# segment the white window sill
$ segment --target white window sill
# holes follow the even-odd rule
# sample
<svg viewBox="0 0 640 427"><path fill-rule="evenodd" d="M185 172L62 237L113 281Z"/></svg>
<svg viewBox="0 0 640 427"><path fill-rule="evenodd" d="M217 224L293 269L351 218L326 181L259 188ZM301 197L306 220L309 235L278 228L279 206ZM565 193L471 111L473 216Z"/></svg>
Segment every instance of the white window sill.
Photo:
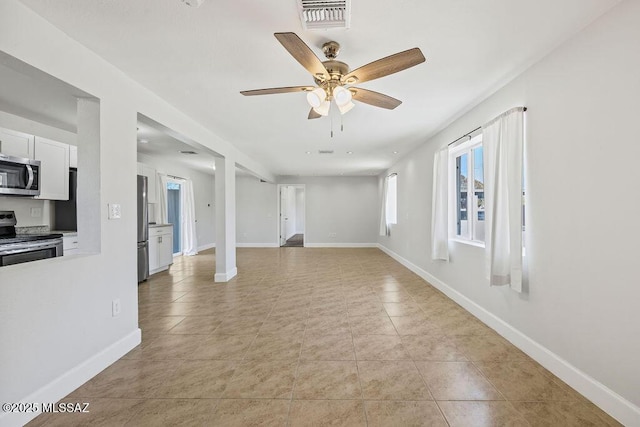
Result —
<svg viewBox="0 0 640 427"><path fill-rule="evenodd" d="M455 238L450 238L450 240L455 242L464 244L481 248L485 249L485 243L480 241L476 241L470 240L454 237Z"/></svg>

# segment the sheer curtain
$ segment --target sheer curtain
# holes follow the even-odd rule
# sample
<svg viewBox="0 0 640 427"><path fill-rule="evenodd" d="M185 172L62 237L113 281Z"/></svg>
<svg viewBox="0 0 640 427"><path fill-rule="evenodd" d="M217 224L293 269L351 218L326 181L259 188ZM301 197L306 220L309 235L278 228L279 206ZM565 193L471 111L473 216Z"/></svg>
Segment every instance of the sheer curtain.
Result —
<svg viewBox="0 0 640 427"><path fill-rule="evenodd" d="M186 179L181 183L182 213L181 223L182 233L182 250L183 254L188 256L197 255L198 249L196 229L195 208L195 204L193 188L193 184L190 179Z"/></svg>
<svg viewBox="0 0 640 427"><path fill-rule="evenodd" d="M158 191L157 195L158 197L157 209L155 209L156 217L156 222L159 224L167 224L168 222L167 197L168 199L167 188L167 184L169 179L167 175L162 173L157 173Z"/></svg>
<svg viewBox="0 0 640 427"><path fill-rule="evenodd" d="M432 210L431 237L432 235L432 260L449 260L448 241L448 182L449 178L448 173L448 166L449 162L448 147L445 147L434 154L433 177Z"/></svg>
<svg viewBox="0 0 640 427"><path fill-rule="evenodd" d="M389 178L388 176L384 178L383 187L383 194L381 208L381 216L379 234L381 236L390 236L390 228L388 224L386 212L387 208L388 188Z"/></svg>
<svg viewBox="0 0 640 427"><path fill-rule="evenodd" d="M522 292L522 192L524 137L524 107L517 107L504 113L482 127L484 154L485 180L486 224L486 261L490 286L508 285L518 292Z"/></svg>

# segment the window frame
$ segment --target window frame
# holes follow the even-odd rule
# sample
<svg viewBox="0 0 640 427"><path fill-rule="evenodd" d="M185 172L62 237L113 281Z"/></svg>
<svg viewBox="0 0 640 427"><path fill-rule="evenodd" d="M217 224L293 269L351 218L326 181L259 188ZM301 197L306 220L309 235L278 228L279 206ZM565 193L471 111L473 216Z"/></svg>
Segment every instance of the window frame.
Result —
<svg viewBox="0 0 640 427"><path fill-rule="evenodd" d="M475 220L473 221L481 210L473 203L475 194L475 159L473 154L473 150L483 146L482 141L482 134L480 133L464 142L449 149L449 225L449 239L474 246L485 248L485 241L474 239ZM468 232L464 235L459 235L458 230L457 205L458 201L457 184L457 159L467 153L468 163L468 176L466 210L467 214ZM483 154L483 176L484 174L484 152ZM481 180L484 184L484 175ZM486 201L486 188L484 191Z"/></svg>

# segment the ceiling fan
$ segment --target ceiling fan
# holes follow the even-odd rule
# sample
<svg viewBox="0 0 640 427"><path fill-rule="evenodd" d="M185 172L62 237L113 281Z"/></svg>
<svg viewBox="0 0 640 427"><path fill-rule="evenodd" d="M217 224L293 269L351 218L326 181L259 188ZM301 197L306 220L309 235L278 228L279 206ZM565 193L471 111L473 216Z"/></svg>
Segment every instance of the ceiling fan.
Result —
<svg viewBox="0 0 640 427"><path fill-rule="evenodd" d="M307 102L312 106L307 119L314 119L328 115L333 99L342 115L354 107L352 100L387 109L394 109L401 104L400 100L391 97L380 93L352 86L357 83L361 83L389 75L409 68L424 62L425 58L419 48L410 49L375 61L351 71L346 63L336 60L340 47L339 43L332 41L323 44L322 48L327 60L322 62L312 51L294 32L274 33L276 38L285 48L305 69L311 73L317 86L297 86L240 91L241 95L250 96L297 92L307 92Z"/></svg>

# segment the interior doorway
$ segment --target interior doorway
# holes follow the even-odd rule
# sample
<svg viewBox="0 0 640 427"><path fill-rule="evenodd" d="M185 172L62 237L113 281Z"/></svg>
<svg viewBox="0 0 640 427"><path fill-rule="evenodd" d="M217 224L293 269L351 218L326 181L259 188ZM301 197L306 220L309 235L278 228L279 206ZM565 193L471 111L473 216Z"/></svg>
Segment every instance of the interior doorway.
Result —
<svg viewBox="0 0 640 427"><path fill-rule="evenodd" d="M305 220L305 186L301 184L291 185L282 185L279 186L279 245L282 247L303 247L305 239L305 229L306 225Z"/></svg>

